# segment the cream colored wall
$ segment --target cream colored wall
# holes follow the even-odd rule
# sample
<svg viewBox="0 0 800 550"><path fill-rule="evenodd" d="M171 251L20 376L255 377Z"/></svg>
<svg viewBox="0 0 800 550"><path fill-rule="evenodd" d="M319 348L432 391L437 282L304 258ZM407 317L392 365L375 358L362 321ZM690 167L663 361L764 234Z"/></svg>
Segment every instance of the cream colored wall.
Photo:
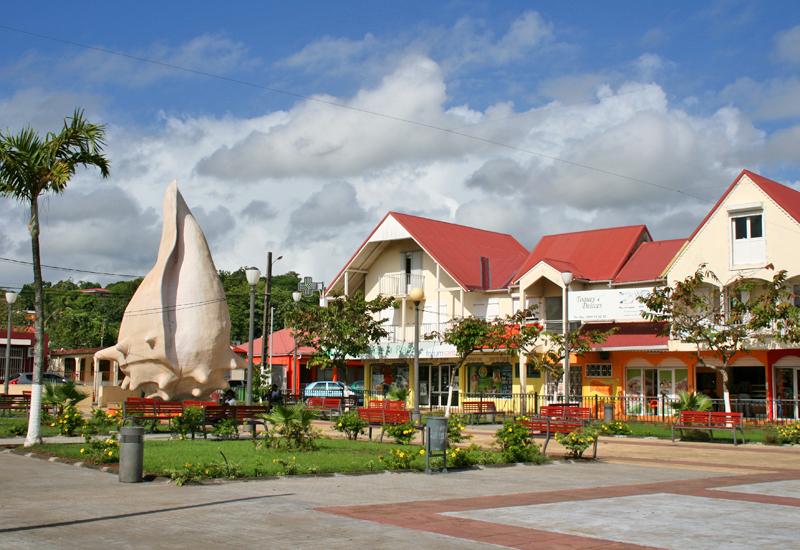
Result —
<svg viewBox="0 0 800 550"><path fill-rule="evenodd" d="M790 278L800 275L800 256L797 252L800 241L800 225L773 202L771 198L747 177L743 176L735 187L700 230L693 240L683 250L669 269L667 276L668 283L672 284L693 274L700 265L705 263L723 283L731 281L740 275L758 279L771 280L776 270L786 269ZM764 233L766 245L766 260L763 265L773 263L775 270L761 268L731 268L731 227L728 208L749 203L759 203L763 204Z"/></svg>

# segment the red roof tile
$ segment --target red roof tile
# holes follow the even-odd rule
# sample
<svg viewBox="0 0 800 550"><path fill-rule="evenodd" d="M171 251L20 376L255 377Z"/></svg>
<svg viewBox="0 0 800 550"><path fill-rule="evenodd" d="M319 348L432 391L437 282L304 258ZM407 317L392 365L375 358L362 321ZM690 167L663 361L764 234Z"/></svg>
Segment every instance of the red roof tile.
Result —
<svg viewBox="0 0 800 550"><path fill-rule="evenodd" d="M736 177L727 189L708 213L702 220L688 239L692 240L738 183L742 176L746 175L791 216L800 223L800 192L792 188L745 169Z"/></svg>
<svg viewBox="0 0 800 550"><path fill-rule="evenodd" d="M652 281L660 279L664 270L687 240L683 239L643 242L636 250L614 279L614 283L626 283Z"/></svg>
<svg viewBox="0 0 800 550"><path fill-rule="evenodd" d="M286 328L272 333L272 356L282 356L293 355L295 343L290 329ZM262 343L262 338L253 339L253 357L261 357L263 348ZM297 355L310 355L315 353L315 349L307 346L302 346L297 349ZM246 342L233 348L233 352L237 353L248 354L248 343Z"/></svg>
<svg viewBox="0 0 800 550"><path fill-rule="evenodd" d="M527 258L512 280L517 281L528 271L542 260L561 271L571 270L576 279L600 281L613 280L642 240L649 241L651 237L645 224L630 226L583 231L544 236Z"/></svg>

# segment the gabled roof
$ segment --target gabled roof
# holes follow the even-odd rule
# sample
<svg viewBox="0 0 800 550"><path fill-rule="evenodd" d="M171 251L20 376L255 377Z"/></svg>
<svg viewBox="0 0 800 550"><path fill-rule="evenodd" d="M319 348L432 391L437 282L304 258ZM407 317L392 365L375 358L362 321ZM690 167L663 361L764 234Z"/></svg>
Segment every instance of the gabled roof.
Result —
<svg viewBox="0 0 800 550"><path fill-rule="evenodd" d="M293 355L295 351L295 341L292 335L291 329L287 328L272 333L272 356L286 356ZM263 352L262 338L260 337L253 340L253 357L261 357ZM296 353L299 355L310 355L315 353L316 349L306 346L297 347ZM246 342L233 348L233 352L238 353L247 354L248 350L248 343Z"/></svg>
<svg viewBox="0 0 800 550"><path fill-rule="evenodd" d="M687 239L668 240L656 241L642 243L636 250L614 279L614 283L627 283L655 281L661 279L664 271L671 261L679 251Z"/></svg>
<svg viewBox="0 0 800 550"><path fill-rule="evenodd" d="M489 258L490 284L487 290L505 288L527 254L527 250L511 235L392 211L385 216L333 280L330 286L334 286L345 271L373 239L384 224L396 223L430 256L463 288L469 290L482 289L482 276L481 257Z"/></svg>
<svg viewBox="0 0 800 550"><path fill-rule="evenodd" d="M742 177L746 176L762 189L770 198L798 222L800 223L800 192L787 186L745 169L736 177L714 206L702 220L689 238L690 242L710 218L716 211L739 182Z"/></svg>
<svg viewBox="0 0 800 550"><path fill-rule="evenodd" d="M571 270L576 279L595 281L612 281L642 241L650 241L651 237L645 224L583 231L543 236L512 279L517 281L538 263L543 261L560 271Z"/></svg>

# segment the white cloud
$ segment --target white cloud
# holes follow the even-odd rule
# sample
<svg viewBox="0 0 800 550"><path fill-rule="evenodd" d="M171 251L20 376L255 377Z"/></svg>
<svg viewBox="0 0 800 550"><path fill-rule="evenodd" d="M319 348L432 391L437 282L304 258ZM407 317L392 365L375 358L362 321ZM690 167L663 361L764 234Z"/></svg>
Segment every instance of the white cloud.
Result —
<svg viewBox="0 0 800 550"><path fill-rule="evenodd" d="M791 64L800 64L800 24L777 34L775 40L775 55L778 60Z"/></svg>
<svg viewBox="0 0 800 550"><path fill-rule="evenodd" d="M757 81L748 77L742 77L723 89L720 96L747 111L756 120L779 120L789 118L800 117L800 78L795 77L770 79L765 81Z"/></svg>

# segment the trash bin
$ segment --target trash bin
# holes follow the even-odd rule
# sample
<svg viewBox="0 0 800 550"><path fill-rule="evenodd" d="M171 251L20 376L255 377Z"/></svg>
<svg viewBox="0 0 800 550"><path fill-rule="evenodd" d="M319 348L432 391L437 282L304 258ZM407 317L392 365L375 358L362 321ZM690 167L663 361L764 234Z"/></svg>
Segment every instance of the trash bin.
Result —
<svg viewBox="0 0 800 550"><path fill-rule="evenodd" d="M604 403L604 423L610 423L614 421L614 407L613 403Z"/></svg>
<svg viewBox="0 0 800 550"><path fill-rule="evenodd" d="M430 459L434 457L439 457L443 458L443 471L447 472L446 455L446 451L448 446L447 435L448 419L444 417L432 416L426 417L426 424L425 428L426 432L425 442L426 452L426 473L430 473Z"/></svg>
<svg viewBox="0 0 800 550"><path fill-rule="evenodd" d="M144 427L122 427L120 431L119 476L119 482L132 483L141 482L143 477L143 463L144 431Z"/></svg>

